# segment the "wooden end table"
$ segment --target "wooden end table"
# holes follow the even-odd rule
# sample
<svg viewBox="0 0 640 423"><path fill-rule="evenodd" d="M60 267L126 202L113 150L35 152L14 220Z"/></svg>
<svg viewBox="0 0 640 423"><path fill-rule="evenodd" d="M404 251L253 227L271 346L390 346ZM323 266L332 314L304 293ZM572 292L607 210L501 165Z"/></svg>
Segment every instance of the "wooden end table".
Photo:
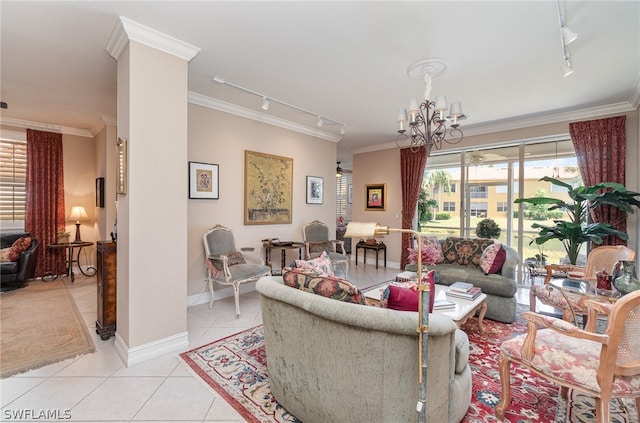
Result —
<svg viewBox="0 0 640 423"><path fill-rule="evenodd" d="M271 252L274 249L281 249L281 269L280 274L282 274L282 270L286 265L286 251L290 249L298 249L298 254L299 260L302 260L302 250L306 244L298 242L277 242L273 243L269 241L264 241L263 246L265 249L265 259L266 265L272 268ZM274 274L272 269L272 274Z"/></svg>

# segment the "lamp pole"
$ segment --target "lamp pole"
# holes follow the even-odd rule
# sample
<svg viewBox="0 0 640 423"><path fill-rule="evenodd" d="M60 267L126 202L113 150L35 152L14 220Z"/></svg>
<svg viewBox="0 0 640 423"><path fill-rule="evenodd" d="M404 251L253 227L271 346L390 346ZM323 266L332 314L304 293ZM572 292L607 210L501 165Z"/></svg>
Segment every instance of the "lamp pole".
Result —
<svg viewBox="0 0 640 423"><path fill-rule="evenodd" d="M419 423L426 423L426 407L428 344L429 320L430 286L428 283L423 283L422 274L422 242L420 233L410 229L395 229L380 225L376 223L349 222L344 238L372 237L386 235L392 232L407 233L411 234L417 237L418 245L417 251L418 255L417 264L418 265L417 274L418 279L417 286L419 292L418 317L418 325L417 330L419 338L418 361L419 367L418 380L419 378L418 396L418 400L416 408Z"/></svg>

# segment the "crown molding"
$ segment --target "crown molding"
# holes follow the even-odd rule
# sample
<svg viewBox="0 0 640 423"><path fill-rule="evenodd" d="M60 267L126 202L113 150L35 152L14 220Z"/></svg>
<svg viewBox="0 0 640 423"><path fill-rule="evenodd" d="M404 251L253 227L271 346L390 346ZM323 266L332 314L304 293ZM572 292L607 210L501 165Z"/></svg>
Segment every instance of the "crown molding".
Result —
<svg viewBox="0 0 640 423"><path fill-rule="evenodd" d="M522 117L507 120L490 122L462 128L465 137L495 133L505 131L569 121L576 121L599 117L607 115L623 113L634 111L638 108L638 97L640 97L640 82L637 87L634 102L623 102L572 111L547 113L543 115ZM397 144L394 142L379 144L355 149L350 153L357 154L397 148Z"/></svg>
<svg viewBox="0 0 640 423"><path fill-rule="evenodd" d="M94 136L100 132L105 126L117 126L117 118L111 116L101 115L99 119L95 122L90 131Z"/></svg>
<svg viewBox="0 0 640 423"><path fill-rule="evenodd" d="M93 138L94 136L91 131L88 130L58 125L12 118L2 117L0 120L0 124L14 127L44 131L56 133L61 133L67 135L81 136L82 137Z"/></svg>
<svg viewBox="0 0 640 423"><path fill-rule="evenodd" d="M338 143L342 138L341 136L319 130L287 120L259 112L217 99L209 97L190 91L188 95L188 101L194 104L228 113L249 119L279 127L307 135Z"/></svg>
<svg viewBox="0 0 640 423"><path fill-rule="evenodd" d="M143 25L119 15L119 20L114 27L107 41L105 48L117 61L130 40L140 43L180 58L188 62L192 60L200 51L200 48L160 32L152 28Z"/></svg>

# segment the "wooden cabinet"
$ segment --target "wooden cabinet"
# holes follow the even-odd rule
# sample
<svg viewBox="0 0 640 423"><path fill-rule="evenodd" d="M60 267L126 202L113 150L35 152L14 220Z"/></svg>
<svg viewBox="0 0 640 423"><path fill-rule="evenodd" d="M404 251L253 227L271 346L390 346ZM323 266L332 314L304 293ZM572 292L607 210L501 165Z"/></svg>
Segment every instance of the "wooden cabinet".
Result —
<svg viewBox="0 0 640 423"><path fill-rule="evenodd" d="M96 332L100 335L102 340L108 340L110 336L115 335L116 325L116 295L117 265L116 242L108 241L97 241L97 311Z"/></svg>

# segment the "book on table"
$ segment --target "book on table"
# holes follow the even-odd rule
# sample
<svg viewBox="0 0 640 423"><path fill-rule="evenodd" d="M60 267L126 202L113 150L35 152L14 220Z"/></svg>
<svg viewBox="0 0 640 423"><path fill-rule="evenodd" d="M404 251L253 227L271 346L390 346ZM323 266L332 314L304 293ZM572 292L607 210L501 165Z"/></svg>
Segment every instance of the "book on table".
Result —
<svg viewBox="0 0 640 423"><path fill-rule="evenodd" d="M440 310L451 309L455 308L456 304L454 302L447 300L435 300L433 310Z"/></svg>
<svg viewBox="0 0 640 423"><path fill-rule="evenodd" d="M469 300L473 300L477 298L481 293L481 288L477 287L473 287L467 292L461 292L449 289L447 290L446 295L452 297L464 299Z"/></svg>
<svg viewBox="0 0 640 423"><path fill-rule="evenodd" d="M457 281L459 282L455 282L448 288L450 292L451 291L466 293L470 291L473 287L474 286L470 283L464 282Z"/></svg>
<svg viewBox="0 0 640 423"><path fill-rule="evenodd" d="M417 279L417 272L405 271L403 272L402 272L397 275L395 280L399 282L416 281Z"/></svg>

